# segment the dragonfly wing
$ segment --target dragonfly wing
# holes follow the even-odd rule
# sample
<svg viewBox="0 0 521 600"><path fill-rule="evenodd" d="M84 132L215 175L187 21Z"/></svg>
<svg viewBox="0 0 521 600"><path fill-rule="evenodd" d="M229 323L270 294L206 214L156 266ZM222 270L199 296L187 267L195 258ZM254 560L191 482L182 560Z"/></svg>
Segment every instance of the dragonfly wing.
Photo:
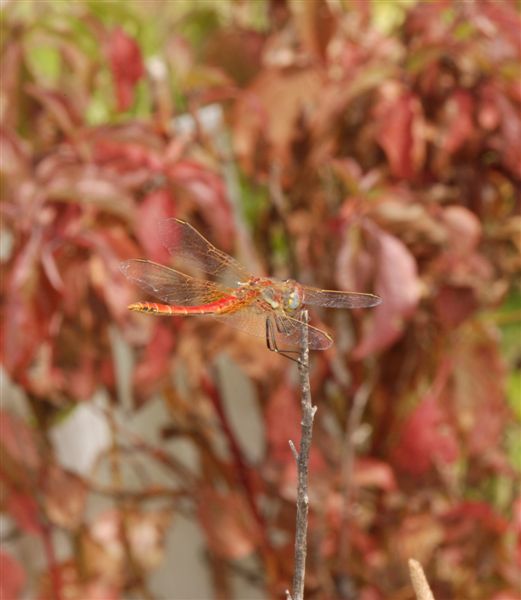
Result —
<svg viewBox="0 0 521 600"><path fill-rule="evenodd" d="M193 306L214 301L225 296L233 294L233 290L220 287L213 283L198 279L182 273L176 270L147 260L133 259L121 263L120 269L126 277L150 294L170 305Z"/></svg>
<svg viewBox="0 0 521 600"><path fill-rule="evenodd" d="M187 222L173 218L161 220L159 226L159 234L161 242L165 246L176 261L219 279L226 279L234 283L247 281L250 276L246 269L232 257L216 248L193 227Z"/></svg>
<svg viewBox="0 0 521 600"><path fill-rule="evenodd" d="M302 327L306 326L304 323L283 313L268 312L253 304L249 306L243 306L240 310L215 316L214 318L239 330L263 339L267 339L267 321L269 320L270 333L279 349L284 350L300 349L301 343ZM310 349L323 350L331 346L332 340L328 334L308 324L308 343Z"/></svg>
<svg viewBox="0 0 521 600"><path fill-rule="evenodd" d="M303 304L308 305L312 305L336 308L352 309L357 308L368 308L376 306L380 304L382 300L379 296L367 293L347 292L328 290L323 290L316 288L306 286L302 286L304 294Z"/></svg>
<svg viewBox="0 0 521 600"><path fill-rule="evenodd" d="M324 350L330 347L333 342L332 338L324 331L303 322L298 319L289 316L284 313L277 313L274 319L278 334L296 346L301 347L302 333L302 328L307 326L308 348L318 350Z"/></svg>

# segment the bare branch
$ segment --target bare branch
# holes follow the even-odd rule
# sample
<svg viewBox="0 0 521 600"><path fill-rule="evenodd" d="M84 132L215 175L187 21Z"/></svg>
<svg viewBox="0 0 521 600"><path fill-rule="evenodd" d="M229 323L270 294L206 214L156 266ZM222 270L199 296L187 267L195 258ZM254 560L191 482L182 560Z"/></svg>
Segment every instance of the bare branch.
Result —
<svg viewBox="0 0 521 600"><path fill-rule="evenodd" d="M302 328L301 349L298 366L300 379L301 393L301 407L302 413L300 451L293 450L296 456L298 477L296 526L295 549L295 562L291 600L303 600L304 596L305 568L306 564L307 542L308 508L309 503L308 494L308 480L309 456L312 438L312 430L316 408L312 403L309 376L309 362L308 331L307 327L308 317L307 310L302 313L302 319L305 324ZM292 450L296 447L291 443Z"/></svg>
<svg viewBox="0 0 521 600"><path fill-rule="evenodd" d="M409 571L411 580L416 596L417 600L435 600L426 578L422 567L420 563L413 559L409 559L408 563L409 565Z"/></svg>
<svg viewBox="0 0 521 600"><path fill-rule="evenodd" d="M356 452L354 437L356 432L360 425L365 408L370 394L371 388L368 383L364 383L356 392L353 399L353 403L346 422L344 438L341 459L341 492L343 496L342 523L340 530L340 537L338 557L338 561L339 573L346 574L348 570L350 542L349 533L349 522L353 491L352 478Z"/></svg>

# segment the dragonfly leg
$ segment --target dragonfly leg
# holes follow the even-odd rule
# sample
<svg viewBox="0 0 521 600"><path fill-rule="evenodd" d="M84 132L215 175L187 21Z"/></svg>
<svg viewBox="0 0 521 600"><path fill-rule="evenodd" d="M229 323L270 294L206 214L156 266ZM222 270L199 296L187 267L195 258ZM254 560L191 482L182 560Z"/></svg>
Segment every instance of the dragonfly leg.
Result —
<svg viewBox="0 0 521 600"><path fill-rule="evenodd" d="M266 340L267 348L271 351L275 352L296 363L300 365L300 359L290 355L294 354L299 355L300 351L284 349L279 349L277 343L274 329L273 328L273 323L271 319L267 317L266 322Z"/></svg>

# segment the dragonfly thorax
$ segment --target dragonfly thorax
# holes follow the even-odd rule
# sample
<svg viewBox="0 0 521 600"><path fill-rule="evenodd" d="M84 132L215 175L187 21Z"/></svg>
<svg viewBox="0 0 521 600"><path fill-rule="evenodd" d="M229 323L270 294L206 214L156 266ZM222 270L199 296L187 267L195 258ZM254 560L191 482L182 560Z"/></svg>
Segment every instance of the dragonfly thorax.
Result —
<svg viewBox="0 0 521 600"><path fill-rule="evenodd" d="M262 280L260 287L260 294L263 300L268 303L273 310L281 309L287 312L295 312L301 308L303 301L303 292L301 286L293 280L280 281L272 280ZM259 285L260 281L255 283Z"/></svg>

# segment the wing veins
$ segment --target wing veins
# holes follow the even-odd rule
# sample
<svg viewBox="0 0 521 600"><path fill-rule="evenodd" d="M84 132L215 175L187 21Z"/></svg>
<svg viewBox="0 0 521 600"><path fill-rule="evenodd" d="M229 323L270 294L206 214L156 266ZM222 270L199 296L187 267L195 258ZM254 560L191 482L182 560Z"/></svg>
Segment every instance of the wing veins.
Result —
<svg viewBox="0 0 521 600"><path fill-rule="evenodd" d="M196 278L169 267L150 261L142 259L131 259L121 264L121 270L126 277L148 293L169 304L174 304L184 306L191 306L208 303L233 294L235 290Z"/></svg>

